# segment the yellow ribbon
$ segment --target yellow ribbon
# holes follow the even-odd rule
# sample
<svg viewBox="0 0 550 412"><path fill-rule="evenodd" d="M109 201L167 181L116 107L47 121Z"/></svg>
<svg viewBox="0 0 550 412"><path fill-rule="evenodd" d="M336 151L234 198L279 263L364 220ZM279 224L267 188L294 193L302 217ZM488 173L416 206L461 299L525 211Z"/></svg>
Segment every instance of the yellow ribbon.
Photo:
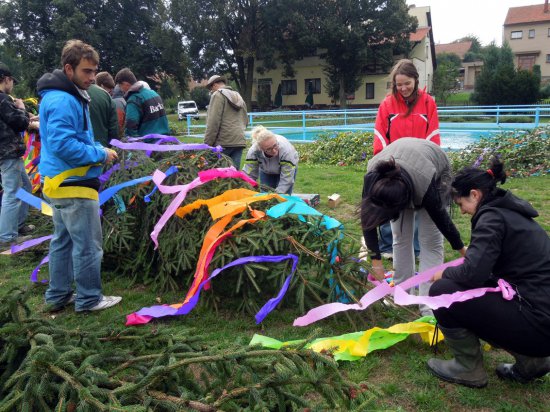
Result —
<svg viewBox="0 0 550 412"><path fill-rule="evenodd" d="M67 186L59 187L68 177L74 177L76 176L81 177L86 175L90 168L97 165L89 165L67 170L59 174L52 178L46 176L44 180L44 186L43 191L45 195L51 198L82 198L95 200L99 200L98 192L92 188L77 186Z"/></svg>

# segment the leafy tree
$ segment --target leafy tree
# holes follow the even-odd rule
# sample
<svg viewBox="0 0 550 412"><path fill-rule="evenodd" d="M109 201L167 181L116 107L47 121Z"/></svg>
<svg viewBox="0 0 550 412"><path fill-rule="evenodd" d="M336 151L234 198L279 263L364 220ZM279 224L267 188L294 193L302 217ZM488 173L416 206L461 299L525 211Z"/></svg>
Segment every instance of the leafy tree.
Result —
<svg viewBox="0 0 550 412"><path fill-rule="evenodd" d="M197 105L200 109L205 109L206 107L209 103L210 97L209 92L207 88L202 86L198 86L198 87L193 88L190 93L190 95L191 99L195 101Z"/></svg>
<svg viewBox="0 0 550 412"><path fill-rule="evenodd" d="M169 15L162 0L122 0L114 2L100 2L88 0L14 0L0 2L0 29L0 41L4 42L5 46L21 57L23 64L23 75L32 86L43 73L60 66L59 59L61 49L66 41L72 38L80 39L94 46L100 54L100 70L106 70L114 73L124 66L130 67L140 79L160 73L173 75L183 89L186 85L188 60L179 35L170 25Z"/></svg>
<svg viewBox="0 0 550 412"><path fill-rule="evenodd" d="M487 47L484 57L484 65L481 73L476 80L475 91L472 96L472 100L481 105L500 105L529 104L533 103L537 100L540 83L540 73L538 76L535 71L515 70L513 60L513 52L506 42L502 47L498 47L493 43Z"/></svg>
<svg viewBox="0 0 550 412"><path fill-rule="evenodd" d="M461 65L460 57L453 53L442 53L437 56L437 68L434 74L433 89L435 95L438 102L445 105L452 90L456 87L457 79L459 75L459 69Z"/></svg>
<svg viewBox="0 0 550 412"><path fill-rule="evenodd" d="M416 19L408 14L408 8L404 0L392 0L388 1L378 0L373 1L361 0L343 0L336 2L327 0L323 1L311 2L311 7L317 9L321 16L318 20L319 25L319 47L326 51L320 55L326 61L325 72L329 83L327 87L334 100L339 97L341 107L346 107L346 95L355 92L361 84L364 68L369 60L377 54L387 55L386 51L407 51L409 34L416 29L417 23Z"/></svg>

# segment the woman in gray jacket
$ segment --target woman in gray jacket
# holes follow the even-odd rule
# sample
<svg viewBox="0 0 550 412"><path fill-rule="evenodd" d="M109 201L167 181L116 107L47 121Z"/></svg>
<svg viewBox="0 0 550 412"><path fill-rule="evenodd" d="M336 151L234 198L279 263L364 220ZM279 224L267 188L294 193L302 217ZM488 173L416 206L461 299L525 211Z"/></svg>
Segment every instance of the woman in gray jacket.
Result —
<svg viewBox="0 0 550 412"><path fill-rule="evenodd" d="M259 175L260 183L271 187L279 193L287 194L291 194L295 180L299 156L293 145L284 137L280 135L276 135L262 126L257 126L252 131L251 137L254 142L247 154L243 171L256 181Z"/></svg>

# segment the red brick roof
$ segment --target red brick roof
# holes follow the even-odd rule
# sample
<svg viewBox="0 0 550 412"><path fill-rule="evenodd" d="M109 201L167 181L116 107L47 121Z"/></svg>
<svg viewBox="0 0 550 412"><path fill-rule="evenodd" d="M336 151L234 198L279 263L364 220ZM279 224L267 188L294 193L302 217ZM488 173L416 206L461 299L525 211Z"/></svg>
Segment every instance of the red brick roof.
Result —
<svg viewBox="0 0 550 412"><path fill-rule="evenodd" d="M431 29L430 27L423 27L417 29L416 32L410 34L409 41L414 42L422 41Z"/></svg>
<svg viewBox="0 0 550 412"><path fill-rule="evenodd" d="M469 51L472 45L472 41L463 41L465 42L460 42L444 44L436 44L435 49L436 55L443 53L452 53L457 55L462 59L460 60L464 59L465 54Z"/></svg>
<svg viewBox="0 0 550 412"><path fill-rule="evenodd" d="M550 21L550 12L544 13L544 4L539 5L535 5L519 7L513 7L509 8L504 24L505 26L509 25L542 22Z"/></svg>

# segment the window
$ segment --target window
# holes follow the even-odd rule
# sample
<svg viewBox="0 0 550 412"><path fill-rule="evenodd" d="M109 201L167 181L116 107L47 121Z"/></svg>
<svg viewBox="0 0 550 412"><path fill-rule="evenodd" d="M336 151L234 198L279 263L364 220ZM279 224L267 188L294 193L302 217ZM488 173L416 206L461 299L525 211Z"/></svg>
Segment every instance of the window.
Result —
<svg viewBox="0 0 550 412"><path fill-rule="evenodd" d="M375 97L375 84L373 83L366 83L366 99L374 99Z"/></svg>
<svg viewBox="0 0 550 412"><path fill-rule="evenodd" d="M319 78L314 78L312 79L305 79L304 86L304 94L308 94L309 92L310 87L313 93L314 94L320 94L321 92L321 79Z"/></svg>
<svg viewBox="0 0 550 412"><path fill-rule="evenodd" d="M546 63L550 63L550 54L547 54L546 57Z"/></svg>
<svg viewBox="0 0 550 412"><path fill-rule="evenodd" d="M529 29L528 37L531 38L535 38L535 29Z"/></svg>
<svg viewBox="0 0 550 412"><path fill-rule="evenodd" d="M535 63L536 57L535 55L523 55L518 57L518 68L522 70L532 70L533 67Z"/></svg>
<svg viewBox="0 0 550 412"><path fill-rule="evenodd" d="M523 31L512 31L511 34L511 39L522 39L523 35Z"/></svg>
<svg viewBox="0 0 550 412"><path fill-rule="evenodd" d="M297 81L295 80L282 80L281 85L282 85L281 92L282 90L282 95L296 95L297 93Z"/></svg>

